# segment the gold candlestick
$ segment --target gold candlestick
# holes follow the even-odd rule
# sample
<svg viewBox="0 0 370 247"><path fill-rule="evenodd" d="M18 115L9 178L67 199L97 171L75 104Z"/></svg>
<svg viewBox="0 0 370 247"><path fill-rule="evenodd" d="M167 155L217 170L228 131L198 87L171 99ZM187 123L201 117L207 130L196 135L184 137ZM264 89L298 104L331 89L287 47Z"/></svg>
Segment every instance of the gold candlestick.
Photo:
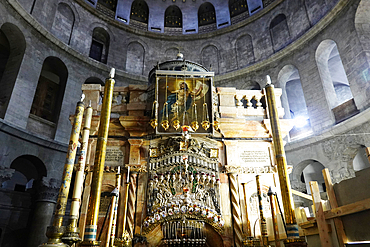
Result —
<svg viewBox="0 0 370 247"><path fill-rule="evenodd" d="M291 191L290 183L287 170L287 166L285 154L283 141L281 133L278 113L274 90L274 86L271 84L271 80L269 76L267 76L267 84L265 88L266 95L271 125L272 130L272 134L276 160L283 204L286 222L287 234L287 238L284 242L286 246L299 246L296 244L301 244L301 246L306 246L305 241L300 239L299 236L298 226L295 217L293 207L293 201Z"/></svg>
<svg viewBox="0 0 370 247"><path fill-rule="evenodd" d="M257 174L256 178L257 190L259 206L260 218L261 231L262 241L263 246L266 247L268 246L268 237L266 220L264 217L263 213L262 194L260 188L259 174L258 176Z"/></svg>
<svg viewBox="0 0 370 247"><path fill-rule="evenodd" d="M105 83L104 95L101 112L100 123L99 127L95 158L94 162L93 175L91 187L91 192L89 202L88 212L87 213L84 240L79 246L99 246L101 242L96 240L98 218L99 214L100 198L101 192L101 188L103 177L103 172L105 160L107 140L108 140L108 134L111 110L113 94L114 82L114 74L115 70L113 68L110 73L110 78L107 79Z"/></svg>
<svg viewBox="0 0 370 247"><path fill-rule="evenodd" d="M61 238L64 233L65 229L62 225L63 219L65 213L69 191L73 170L74 163L77 149L78 139L80 132L84 109L83 98L84 100L84 95L82 95L81 101L78 102L77 105L69 143L64 170L62 178L62 184L59 191L54 218L53 225L47 228L46 236L48 237L48 242L42 246L69 246L62 242Z"/></svg>
<svg viewBox="0 0 370 247"><path fill-rule="evenodd" d="M107 238L106 242L105 247L113 246L115 237L116 225L117 213L118 205L119 195L121 180L120 167L118 167L118 171L116 175L116 186L115 190L117 190L117 193L113 194L111 202L111 210L109 218L108 230L107 234Z"/></svg>
<svg viewBox="0 0 370 247"><path fill-rule="evenodd" d="M273 226L275 241L275 245L276 247L280 247L279 232L278 228L278 224L275 212L274 199L273 194L274 196L274 194L271 189L271 187L270 186L268 193L268 197L269 195L271 209L272 217Z"/></svg>
<svg viewBox="0 0 370 247"><path fill-rule="evenodd" d="M79 210L81 202L81 197L83 189L84 173L86 160L86 156L90 130L92 115L93 110L91 106L91 102L86 111L85 121L83 129L82 141L81 146L80 152L81 154L78 161L77 170L75 174L75 184L73 192L71 207L70 212L70 218L67 226L66 231L61 240L69 245L71 245L78 242L82 240L79 236L79 229L77 225L79 214Z"/></svg>

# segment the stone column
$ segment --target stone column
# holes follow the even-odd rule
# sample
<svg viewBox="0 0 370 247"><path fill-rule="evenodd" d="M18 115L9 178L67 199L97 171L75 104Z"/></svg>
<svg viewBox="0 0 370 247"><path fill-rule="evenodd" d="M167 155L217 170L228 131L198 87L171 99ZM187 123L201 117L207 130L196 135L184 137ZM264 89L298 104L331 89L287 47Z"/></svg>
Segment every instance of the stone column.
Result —
<svg viewBox="0 0 370 247"><path fill-rule="evenodd" d="M36 247L43 243L47 242L48 239L45 234L47 227L51 224L51 220L53 216L54 209L56 204L61 181L53 178L48 178L44 177L40 180L34 182L34 187L36 190L36 198L35 207L33 213L32 221L30 227L29 237L28 242L28 247Z"/></svg>

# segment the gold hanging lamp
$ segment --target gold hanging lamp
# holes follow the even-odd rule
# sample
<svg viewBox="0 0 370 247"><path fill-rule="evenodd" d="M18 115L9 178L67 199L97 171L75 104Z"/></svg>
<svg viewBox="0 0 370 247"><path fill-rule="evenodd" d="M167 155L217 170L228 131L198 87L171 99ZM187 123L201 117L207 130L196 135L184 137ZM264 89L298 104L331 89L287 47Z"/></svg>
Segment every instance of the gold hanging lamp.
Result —
<svg viewBox="0 0 370 247"><path fill-rule="evenodd" d="M178 103L178 94L176 91L176 102L174 103L175 107L174 117L172 121L172 126L176 131L180 128L180 124L178 110L178 106L179 108L177 101ZM175 83L177 83L177 74L176 77Z"/></svg>
<svg viewBox="0 0 370 247"><path fill-rule="evenodd" d="M156 77L155 88L154 101L152 105L152 110L150 124L154 130L157 127L158 123L158 103L156 99L157 95L157 91L158 79L157 74Z"/></svg>
<svg viewBox="0 0 370 247"><path fill-rule="evenodd" d="M167 76L166 74L166 78L165 95L165 99L166 101L163 106L162 113L162 118L161 125L165 131L169 128L170 124L169 126L168 114L168 110L167 93L167 87L168 89L167 82L168 84L167 80Z"/></svg>
<svg viewBox="0 0 370 247"><path fill-rule="evenodd" d="M190 125L192 129L193 129L195 133L199 127L198 121L197 118L197 104L195 102L195 98L193 94L192 96L193 100L191 101L193 101L192 108L192 121ZM193 79L193 90L194 88L194 77Z"/></svg>
<svg viewBox="0 0 370 247"><path fill-rule="evenodd" d="M208 111L208 106L205 99L206 92L205 94L204 89L205 91L204 86L203 86L202 90L203 90L203 105L202 120L201 124L203 129L207 131L210 126L209 116ZM203 85L204 85L204 76L203 78Z"/></svg>

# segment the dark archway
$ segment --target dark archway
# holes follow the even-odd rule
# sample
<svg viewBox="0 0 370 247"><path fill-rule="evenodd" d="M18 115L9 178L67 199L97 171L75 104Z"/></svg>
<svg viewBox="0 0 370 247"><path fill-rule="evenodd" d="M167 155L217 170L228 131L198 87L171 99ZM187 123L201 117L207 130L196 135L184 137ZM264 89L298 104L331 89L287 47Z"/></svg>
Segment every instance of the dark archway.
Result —
<svg viewBox="0 0 370 247"><path fill-rule="evenodd" d="M92 40L89 56L93 59L106 64L107 62L109 48L110 40L110 36L106 30L100 27L96 27L93 31Z"/></svg>
<svg viewBox="0 0 370 247"><path fill-rule="evenodd" d="M165 27L182 28L182 13L180 9L180 8L175 5L172 5L167 8L165 12Z"/></svg>
<svg viewBox="0 0 370 247"><path fill-rule="evenodd" d="M198 10L198 27L211 24L216 23L216 18L215 9L213 5L211 3L207 2L201 5Z"/></svg>
<svg viewBox="0 0 370 247"><path fill-rule="evenodd" d="M24 55L26 47L26 42L23 34L18 27L13 24L6 23L1 26L0 32L0 84L1 88L0 93L0 118L4 118L12 93Z"/></svg>
<svg viewBox="0 0 370 247"><path fill-rule="evenodd" d="M144 23L148 24L149 10L147 3L143 0L135 0L132 4L131 8L130 19Z"/></svg>

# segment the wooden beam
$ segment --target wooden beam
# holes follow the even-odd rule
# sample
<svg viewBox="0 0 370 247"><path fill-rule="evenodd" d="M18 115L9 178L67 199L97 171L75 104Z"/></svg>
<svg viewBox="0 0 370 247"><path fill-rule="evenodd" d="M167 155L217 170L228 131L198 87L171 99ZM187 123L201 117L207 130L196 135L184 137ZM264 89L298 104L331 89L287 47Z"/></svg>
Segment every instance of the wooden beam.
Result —
<svg viewBox="0 0 370 247"><path fill-rule="evenodd" d="M330 219L355 213L356 213L370 209L370 198L367 198L367 199L353 203L349 204L336 208L329 210L324 213L326 219Z"/></svg>
<svg viewBox="0 0 370 247"><path fill-rule="evenodd" d="M311 200L312 202L312 197L309 195L293 189L291 189L292 193L293 194L299 196L308 200Z"/></svg>
<svg viewBox="0 0 370 247"><path fill-rule="evenodd" d="M335 193L330 175L329 169L327 168L326 168L322 171L325 182L327 193L329 200L331 208L332 209L336 209L338 208L338 204L337 202ZM340 247L345 247L345 243L348 241L347 237L345 233L344 227L341 219L339 217L333 219L334 221L335 229L336 231L339 244ZM327 219L327 215L325 215L326 220Z"/></svg>
<svg viewBox="0 0 370 247"><path fill-rule="evenodd" d="M315 216L319 232L320 239L321 245L323 247L331 247L333 246L331 242L331 236L329 235L329 231L324 214L318 184L316 181L312 181L308 184L310 184L311 193L313 198L315 212Z"/></svg>

